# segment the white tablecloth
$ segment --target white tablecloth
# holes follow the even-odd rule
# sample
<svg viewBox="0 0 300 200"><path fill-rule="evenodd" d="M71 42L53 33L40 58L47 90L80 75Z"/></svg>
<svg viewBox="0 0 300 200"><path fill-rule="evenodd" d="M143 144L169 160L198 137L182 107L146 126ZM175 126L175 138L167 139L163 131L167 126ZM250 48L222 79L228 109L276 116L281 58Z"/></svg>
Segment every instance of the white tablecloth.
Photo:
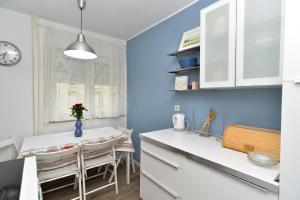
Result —
<svg viewBox="0 0 300 200"><path fill-rule="evenodd" d="M24 138L22 146L20 150L20 154L23 152L33 149L42 149L54 146L62 145L70 143L78 143L84 140L101 138L102 137L106 137L123 134L122 133L122 132L118 130L111 127L106 127L102 128L99 128L83 130L83 132L82 137L75 137L73 131L67 132L49 134L34 136L26 137Z"/></svg>

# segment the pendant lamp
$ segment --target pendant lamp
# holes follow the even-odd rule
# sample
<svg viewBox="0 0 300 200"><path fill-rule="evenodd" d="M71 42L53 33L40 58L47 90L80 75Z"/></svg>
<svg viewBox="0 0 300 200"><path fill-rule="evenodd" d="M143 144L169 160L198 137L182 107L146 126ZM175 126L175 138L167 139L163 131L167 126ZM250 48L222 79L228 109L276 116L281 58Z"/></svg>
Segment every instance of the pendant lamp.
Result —
<svg viewBox="0 0 300 200"><path fill-rule="evenodd" d="M95 52L91 46L86 42L84 34L82 32L82 12L85 7L86 3L86 1L84 0L78 0L78 6L80 10L81 14L81 21L80 32L77 37L77 39L76 41L72 43L65 49L64 54L71 57L79 59L93 59L97 58L97 56Z"/></svg>

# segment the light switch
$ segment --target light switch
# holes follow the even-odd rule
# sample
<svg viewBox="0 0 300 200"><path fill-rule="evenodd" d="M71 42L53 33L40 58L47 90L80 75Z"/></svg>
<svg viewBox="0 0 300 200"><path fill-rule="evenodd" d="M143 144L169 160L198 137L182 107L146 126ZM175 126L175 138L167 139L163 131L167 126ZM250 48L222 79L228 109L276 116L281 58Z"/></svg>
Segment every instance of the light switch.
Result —
<svg viewBox="0 0 300 200"><path fill-rule="evenodd" d="M174 111L179 112L180 110L180 105L175 105L174 107Z"/></svg>

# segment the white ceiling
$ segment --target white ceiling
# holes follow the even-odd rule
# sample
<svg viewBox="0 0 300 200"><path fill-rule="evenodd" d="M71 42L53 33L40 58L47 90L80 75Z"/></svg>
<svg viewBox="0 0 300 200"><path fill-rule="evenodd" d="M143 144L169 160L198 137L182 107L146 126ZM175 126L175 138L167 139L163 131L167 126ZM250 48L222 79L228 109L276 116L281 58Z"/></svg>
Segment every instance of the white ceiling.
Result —
<svg viewBox="0 0 300 200"><path fill-rule="evenodd" d="M87 0L87 5L83 15L84 17L84 29L103 34L125 40L127 40L174 13L196 1L194 0ZM45 19L72 26L79 27L80 13L77 4L77 0L0 0L0 7L6 8L30 15L34 15Z"/></svg>

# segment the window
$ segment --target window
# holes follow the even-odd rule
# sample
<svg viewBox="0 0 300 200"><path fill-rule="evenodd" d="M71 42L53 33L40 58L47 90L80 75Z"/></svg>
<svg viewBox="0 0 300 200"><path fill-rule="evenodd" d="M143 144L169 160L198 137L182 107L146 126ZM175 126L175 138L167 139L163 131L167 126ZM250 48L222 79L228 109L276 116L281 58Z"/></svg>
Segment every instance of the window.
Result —
<svg viewBox="0 0 300 200"><path fill-rule="evenodd" d="M72 120L73 119L70 115L70 109L74 103L83 103L88 110L83 117L87 119L100 118L117 117L125 115L124 102L125 68L125 45L114 42L87 37L88 43L92 45L99 57L93 60L79 60L70 58L64 55L63 51L66 46L75 40L77 34L40 23L37 19L34 24L34 38L35 70L38 77L35 86L38 94L37 97L39 105L34 107L38 108L38 114L39 126L55 122Z"/></svg>

